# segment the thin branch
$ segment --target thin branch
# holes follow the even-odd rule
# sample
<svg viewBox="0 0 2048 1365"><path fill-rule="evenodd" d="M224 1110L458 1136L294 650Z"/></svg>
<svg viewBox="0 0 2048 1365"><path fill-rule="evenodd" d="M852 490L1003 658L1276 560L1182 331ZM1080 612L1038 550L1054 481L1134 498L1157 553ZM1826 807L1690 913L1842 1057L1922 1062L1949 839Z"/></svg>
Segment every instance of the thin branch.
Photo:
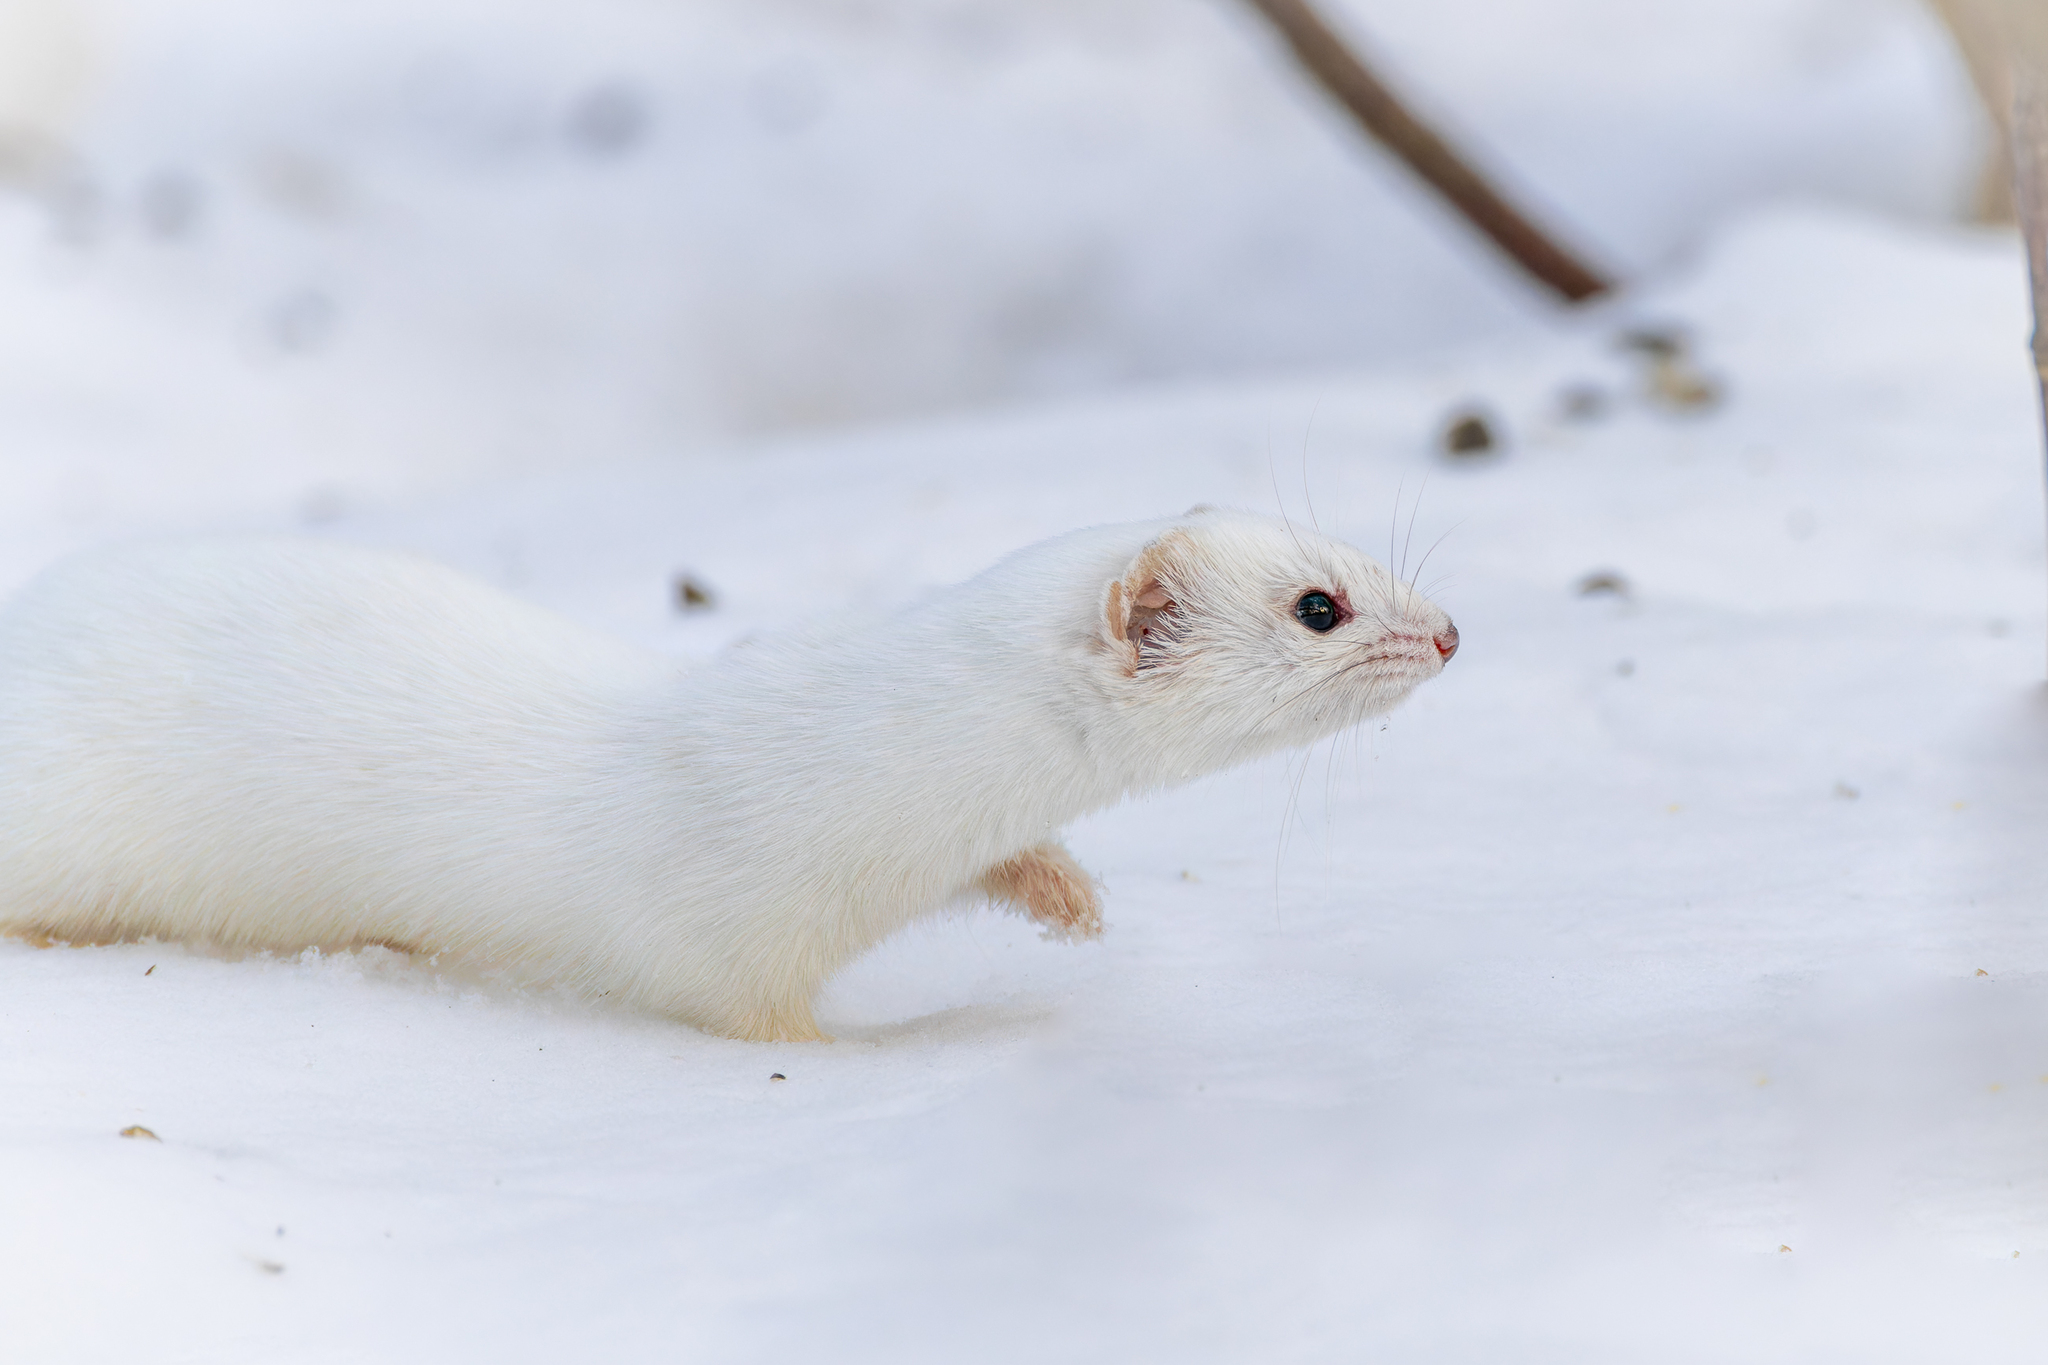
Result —
<svg viewBox="0 0 2048 1365"><path fill-rule="evenodd" d="M1270 21L1290 45L1299 61L1333 97L1346 107L1371 136L1394 153L1527 272L1567 300L1574 303L1607 292L1612 282L1560 245L1508 201L1437 133L1416 118L1344 42L1307 0L1247 0Z"/></svg>
<svg viewBox="0 0 2048 1365"><path fill-rule="evenodd" d="M2014 201L2029 264L2034 323L2031 348L2036 370L2044 433L2048 435L2048 67L2031 63L2024 53L2015 53L2012 70L2014 91L2009 143L2013 172Z"/></svg>
<svg viewBox="0 0 2048 1365"><path fill-rule="evenodd" d="M2044 431L2048 431L2048 72L2016 60L2014 71L2014 99L2011 132L2015 203L2029 262L2035 324L2032 345L2042 400Z"/></svg>
<svg viewBox="0 0 2048 1365"><path fill-rule="evenodd" d="M2007 55L2012 103L2006 131L2013 174L2014 205L2028 259L2034 321L2032 348L2042 412L2044 435L2048 435L2048 10L2037 0L1976 0Z"/></svg>

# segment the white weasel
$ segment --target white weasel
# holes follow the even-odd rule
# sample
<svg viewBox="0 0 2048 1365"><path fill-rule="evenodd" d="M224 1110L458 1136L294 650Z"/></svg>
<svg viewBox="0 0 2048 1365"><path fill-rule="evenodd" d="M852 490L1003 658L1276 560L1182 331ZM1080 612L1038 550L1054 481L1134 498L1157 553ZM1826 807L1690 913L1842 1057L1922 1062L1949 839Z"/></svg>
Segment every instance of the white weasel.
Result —
<svg viewBox="0 0 2048 1365"><path fill-rule="evenodd" d="M1073 937L1101 932L1094 886L1055 839L1063 824L1122 799L1330 734L1392 706L1448 660L1458 636L1446 615L1356 549L1265 517L1200 509L1178 520L1087 529L1027 548L891 617L744 645L688 671L408 555L284 538L158 542L84 554L48 570L0 613L0 930L78 943L151 935L274 950L373 943L518 965L529 977L621 999L735 1038L818 1040L811 1000L835 969L907 923L976 893L1007 902Z"/></svg>

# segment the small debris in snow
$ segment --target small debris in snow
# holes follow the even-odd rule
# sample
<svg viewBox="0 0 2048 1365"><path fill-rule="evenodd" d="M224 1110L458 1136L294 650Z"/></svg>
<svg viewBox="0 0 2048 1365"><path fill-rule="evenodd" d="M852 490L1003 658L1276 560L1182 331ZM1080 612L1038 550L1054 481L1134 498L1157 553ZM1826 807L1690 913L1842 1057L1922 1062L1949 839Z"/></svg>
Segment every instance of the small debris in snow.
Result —
<svg viewBox="0 0 2048 1365"><path fill-rule="evenodd" d="M1703 410L1717 405L1721 399L1721 388L1714 380L1683 361L1660 361L1653 364L1649 378L1649 389L1652 397L1665 406L1682 410Z"/></svg>
<svg viewBox="0 0 2048 1365"><path fill-rule="evenodd" d="M1991 974L1985 969L1979 968L1975 970L1975 975L1979 977L1987 977Z"/></svg>
<svg viewBox="0 0 2048 1365"><path fill-rule="evenodd" d="M1641 355L1652 360L1671 360L1686 355L1689 349L1689 340L1683 329L1674 325L1653 325L1625 330L1617 337L1617 344L1621 349Z"/></svg>
<svg viewBox="0 0 2048 1365"><path fill-rule="evenodd" d="M156 964L152 964L145 972L144 975L147 976L153 973L156 968Z"/></svg>
<svg viewBox="0 0 2048 1365"><path fill-rule="evenodd" d="M1781 1244L1778 1248L1778 1252L1783 1253L1789 1253L1792 1249L1789 1245Z"/></svg>
<svg viewBox="0 0 2048 1365"><path fill-rule="evenodd" d="M1860 789L1843 781L1837 781L1833 788L1833 794L1835 798L1845 800L1857 800L1860 796Z"/></svg>
<svg viewBox="0 0 2048 1365"><path fill-rule="evenodd" d="M678 610L686 612L707 611L715 608L715 598L710 589L692 576L686 574L675 577L675 602Z"/></svg>
<svg viewBox="0 0 2048 1365"><path fill-rule="evenodd" d="M783 1081L787 1079L784 1073L777 1072L771 1074L769 1078L772 1081Z"/></svg>
<svg viewBox="0 0 2048 1365"><path fill-rule="evenodd" d="M138 1124L130 1126L120 1130L119 1136L131 1139L147 1139L153 1141L161 1141L157 1134L147 1127Z"/></svg>
<svg viewBox="0 0 2048 1365"><path fill-rule="evenodd" d="M1621 659L1615 666L1615 673L1619 676L1624 678L1632 676L1635 670L1635 665L1632 659Z"/></svg>
<svg viewBox="0 0 2048 1365"><path fill-rule="evenodd" d="M1183 870L1180 875L1182 881L1189 883L1199 883L1201 880L1198 875L1191 870Z"/></svg>
<svg viewBox="0 0 2048 1365"><path fill-rule="evenodd" d="M1648 365L1644 388L1651 400L1661 406L1682 411L1702 411L1717 405L1722 399L1722 385L1695 365L1689 334L1678 326L1651 326L1624 331L1618 339L1620 348L1640 356Z"/></svg>
<svg viewBox="0 0 2048 1365"><path fill-rule="evenodd" d="M268 1260L258 1259L255 1263L256 1267L262 1272L269 1275L281 1275L286 1267L281 1263Z"/></svg>
<svg viewBox="0 0 2048 1365"><path fill-rule="evenodd" d="M1576 592L1581 596L1610 595L1626 598L1632 594L1630 582L1619 571L1602 569L1591 572L1582 577L1576 585Z"/></svg>
<svg viewBox="0 0 2048 1365"><path fill-rule="evenodd" d="M1453 458L1474 458L1494 451L1502 444L1496 434L1495 425L1483 411L1473 407L1466 407L1454 411L1446 421L1440 439L1442 452Z"/></svg>

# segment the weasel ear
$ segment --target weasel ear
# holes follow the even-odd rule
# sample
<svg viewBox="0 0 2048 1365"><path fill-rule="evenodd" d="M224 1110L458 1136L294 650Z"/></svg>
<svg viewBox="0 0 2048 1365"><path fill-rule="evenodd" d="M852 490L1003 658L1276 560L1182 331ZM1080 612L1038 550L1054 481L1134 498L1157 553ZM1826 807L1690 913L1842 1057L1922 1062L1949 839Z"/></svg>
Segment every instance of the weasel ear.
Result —
<svg viewBox="0 0 2048 1365"><path fill-rule="evenodd" d="M1215 504L1205 503L1199 503L1190 507L1183 515L1188 516L1211 514L1220 510Z"/></svg>
<svg viewBox="0 0 2048 1365"><path fill-rule="evenodd" d="M1103 607L1103 641L1122 662L1126 676L1134 676L1140 668L1153 666L1160 646L1177 636L1181 625L1180 608L1175 598L1176 582L1184 582L1189 546L1185 533L1175 530L1166 532L1144 548L1120 577L1109 584Z"/></svg>

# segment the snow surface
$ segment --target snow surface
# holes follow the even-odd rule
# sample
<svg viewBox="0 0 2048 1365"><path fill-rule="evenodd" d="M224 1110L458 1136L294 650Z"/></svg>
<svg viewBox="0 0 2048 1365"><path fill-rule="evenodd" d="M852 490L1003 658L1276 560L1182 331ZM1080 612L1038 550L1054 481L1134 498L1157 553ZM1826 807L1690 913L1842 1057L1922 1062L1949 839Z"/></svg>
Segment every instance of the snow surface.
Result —
<svg viewBox="0 0 2048 1365"><path fill-rule="evenodd" d="M1581 319L1561 319L1351 134L1236 3L1177 0L358 0L0 0L0 591L68 549L147 531L286 527L420 549L576 617L685 656L846 603L898 602L1049 533L1211 501L1287 511L1421 571L1465 638L1453 667L1380 728L1084 822L1070 842L1107 883L1108 940L1070 949L985 911L923 927L855 965L822 1002L831 1046L743 1045L374 952L241 962L174 945L42 950L0 939L0 1361L1605 1361L2036 1360L2048 1321L2048 843L2042 484L2015 244L1935 225L1968 198L1983 134L1953 54L1910 0L1344 0L1402 85L1600 260L1664 282ZM1689 417L1656 408L1613 334L1643 320L1687 323L1729 401ZM1503 456L1450 466L1432 448L1447 411L1474 401L1510 435ZM1567 418L1560 393L1590 382L1612 400L1604 419ZM715 590L716 611L674 611L680 572ZM1628 594L1579 595L1590 572L1622 575ZM1753 210L1788 197L1860 212ZM1056 395L1065 405L932 417Z"/></svg>
<svg viewBox="0 0 2048 1365"><path fill-rule="evenodd" d="M1418 348L1540 325L1551 307L1371 146L1299 74L1243 0L333 0L0 0L0 404L34 411L9 433L71 470L70 505L124 501L125 466L198 451L266 470L280 460L363 494L453 484L490 470L574 469L621 452L652 457L750 435L1171 379L1264 373L1409 355ZM1986 140L1965 74L1921 0L1355 0L1335 6L1401 88L1585 254L1629 276L1668 265L1745 207L1791 195L1939 219L1969 200Z"/></svg>
<svg viewBox="0 0 2048 1365"><path fill-rule="evenodd" d="M234 961L171 944L44 950L0 940L0 1355L11 1361L1817 1361L2037 1360L2048 1323L2048 840L2042 481L2019 257L2011 237L1782 211L1725 233L1699 270L1565 329L1310 381L1195 388L479 485L426 500L306 506L288 479L238 490L239 468L132 471L158 509L37 524L35 496L1 517L0 576L12 584L56 551L142 526L293 526L427 551L572 615L685 655L850 602L897 601L1050 532L1214 501L1287 511L1417 568L1464 633L1455 663L1382 726L1083 822L1070 843L1107 884L1107 941L1074 949L986 911L927 925L856 964L821 1003L832 1045L745 1045L372 952ZM1649 318L1688 324L1728 401L1680 416L1651 405L1613 329ZM1485 402L1512 439L1505 454L1451 465L1431 449L1446 410ZM684 617L670 605L678 570L712 586L718 609ZM1566 418L1559 391L1591 382L1613 399L1604 419ZM1623 575L1627 595L1578 593L1589 571Z"/></svg>

